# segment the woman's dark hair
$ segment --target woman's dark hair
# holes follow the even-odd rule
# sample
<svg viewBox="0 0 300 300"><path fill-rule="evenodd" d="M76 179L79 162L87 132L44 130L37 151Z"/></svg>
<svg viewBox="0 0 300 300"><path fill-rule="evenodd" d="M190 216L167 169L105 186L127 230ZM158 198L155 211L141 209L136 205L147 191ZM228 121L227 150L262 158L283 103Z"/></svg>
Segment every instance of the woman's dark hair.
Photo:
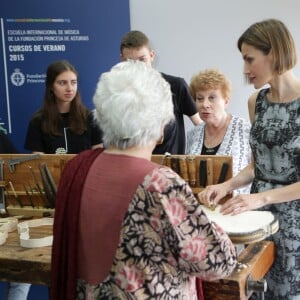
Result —
<svg viewBox="0 0 300 300"><path fill-rule="evenodd" d="M40 110L36 113L35 118L42 118L42 128L43 132L53 135L60 135L62 134L59 130L62 120L61 114L59 112L56 103L55 96L52 90L55 81L57 77L62 73L66 71L70 71L74 73L78 77L78 72L72 64L66 60L60 60L52 63L48 66L46 76L46 86L44 96L44 101L42 106ZM88 110L82 102L80 94L78 90L74 98L71 103L69 114L69 129L73 132L77 134L82 134L86 129L86 122L88 115Z"/></svg>

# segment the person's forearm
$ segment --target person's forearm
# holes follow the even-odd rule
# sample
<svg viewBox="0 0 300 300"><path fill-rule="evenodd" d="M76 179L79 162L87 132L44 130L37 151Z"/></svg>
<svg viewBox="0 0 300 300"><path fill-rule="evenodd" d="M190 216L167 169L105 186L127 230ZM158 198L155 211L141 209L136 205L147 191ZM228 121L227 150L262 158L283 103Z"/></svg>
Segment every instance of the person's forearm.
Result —
<svg viewBox="0 0 300 300"><path fill-rule="evenodd" d="M300 182L298 182L279 188L273 189L259 193L262 197L265 204L266 205L292 201L295 200L300 199Z"/></svg>
<svg viewBox="0 0 300 300"><path fill-rule="evenodd" d="M227 192L228 193L230 193L237 189L247 185L251 183L253 181L254 177L254 171L253 166L254 165L250 164L248 166L243 169L235 176L225 182L224 185L226 186Z"/></svg>

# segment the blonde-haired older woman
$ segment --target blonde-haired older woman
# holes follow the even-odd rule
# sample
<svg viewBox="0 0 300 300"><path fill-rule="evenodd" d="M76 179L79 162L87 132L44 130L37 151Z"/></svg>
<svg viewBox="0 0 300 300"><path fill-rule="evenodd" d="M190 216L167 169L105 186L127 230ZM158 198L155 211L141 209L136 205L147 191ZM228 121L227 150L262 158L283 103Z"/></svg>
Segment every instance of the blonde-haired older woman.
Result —
<svg viewBox="0 0 300 300"><path fill-rule="evenodd" d="M211 279L221 278L231 273L236 264L236 256L235 249L227 235L216 225L208 220L188 184L170 169L150 162L153 149L162 136L164 126L173 119L172 97L169 85L162 77L160 73L141 62L126 61L117 65L109 72L102 75L98 84L94 98L97 115L101 124L106 150L89 150L78 155L65 167L58 189L54 228L54 238L52 258L51 299L65 299L142 299L197 299L195 287L195 276Z"/></svg>
<svg viewBox="0 0 300 300"><path fill-rule="evenodd" d="M231 83L225 74L216 69L206 69L193 76L190 83L190 91L196 103L197 108L201 118L204 122L190 130L187 135L187 146L186 153L197 155L228 155L233 157L233 174L235 175L251 162L251 151L249 141L250 123L243 118L237 116L233 116L226 111L231 98ZM250 184L234 192L236 193L249 193Z"/></svg>

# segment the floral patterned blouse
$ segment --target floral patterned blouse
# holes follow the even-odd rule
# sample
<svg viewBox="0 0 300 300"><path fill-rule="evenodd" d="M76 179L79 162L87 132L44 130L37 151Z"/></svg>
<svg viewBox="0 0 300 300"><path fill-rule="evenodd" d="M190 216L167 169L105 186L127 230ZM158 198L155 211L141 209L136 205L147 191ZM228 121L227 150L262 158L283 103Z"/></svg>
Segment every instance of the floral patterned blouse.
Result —
<svg viewBox="0 0 300 300"><path fill-rule="evenodd" d="M144 180L138 187L130 203L123 222L118 246L110 272L104 281L95 285L87 284L82 278L77 281L77 299L197 299L195 280L196 276L209 280L219 279L228 275L233 271L237 261L235 248L226 233L214 223L210 222L186 182L170 169L162 166L158 166L145 176ZM118 159L115 154L114 160Z"/></svg>

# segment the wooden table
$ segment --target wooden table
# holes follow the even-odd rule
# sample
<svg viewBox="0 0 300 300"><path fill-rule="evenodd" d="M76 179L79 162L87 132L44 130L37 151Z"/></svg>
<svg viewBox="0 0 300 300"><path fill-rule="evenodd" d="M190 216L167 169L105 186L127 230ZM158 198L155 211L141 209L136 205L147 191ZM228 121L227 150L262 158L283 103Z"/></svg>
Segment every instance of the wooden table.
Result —
<svg viewBox="0 0 300 300"><path fill-rule="evenodd" d="M25 282L35 284L47 285L50 286L51 256L51 246L49 246L38 248L25 248L20 246L19 236L16 230L8 234L8 238L4 244L0 246L0 280L3 281ZM34 228L30 228L30 238L37 238L47 236L52 234L52 226L41 226Z"/></svg>
<svg viewBox="0 0 300 300"><path fill-rule="evenodd" d="M274 260L274 243L267 241L263 241L249 245L243 250L239 256L239 262L246 267L240 268L236 268L232 274L225 279L213 282L203 282L204 295L206 300L240 300L248 299L245 289L246 283L250 274L255 281L263 278L268 271ZM51 258L51 246L36 248L24 248L20 246L19 237L17 231L8 234L8 238L5 244L0 246L0 280L4 281L25 282L50 286ZM52 226L40 226L42 227L30 228L30 238L47 236L52 234Z"/></svg>

